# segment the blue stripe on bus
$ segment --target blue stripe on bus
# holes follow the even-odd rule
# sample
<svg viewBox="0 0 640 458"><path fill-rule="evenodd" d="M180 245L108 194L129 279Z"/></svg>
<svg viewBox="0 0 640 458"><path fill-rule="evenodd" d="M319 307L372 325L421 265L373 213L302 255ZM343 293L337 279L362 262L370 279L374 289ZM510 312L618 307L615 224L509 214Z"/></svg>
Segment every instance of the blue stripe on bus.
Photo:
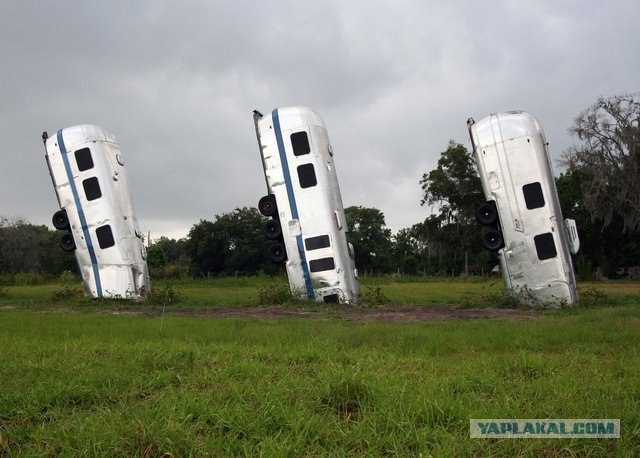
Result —
<svg viewBox="0 0 640 458"><path fill-rule="evenodd" d="M85 239L91 260L96 286L98 298L103 296L102 290L98 263L94 248L82 206L71 168L66 148L63 140L62 129L57 131L57 139L67 176L71 189Z"/></svg>
<svg viewBox="0 0 640 458"><path fill-rule="evenodd" d="M286 186L291 213L293 219L299 220L299 216L288 163L279 120L278 109L274 109L272 113L274 128ZM314 291L311 280L301 234L296 237L297 246L301 261L307 294L308 298L314 298Z"/></svg>

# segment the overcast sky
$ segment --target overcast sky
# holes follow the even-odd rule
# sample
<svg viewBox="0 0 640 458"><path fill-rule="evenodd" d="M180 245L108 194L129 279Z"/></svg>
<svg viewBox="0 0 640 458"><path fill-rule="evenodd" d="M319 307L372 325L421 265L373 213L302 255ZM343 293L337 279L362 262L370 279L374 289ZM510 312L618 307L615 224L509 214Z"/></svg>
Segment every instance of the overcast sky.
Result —
<svg viewBox="0 0 640 458"><path fill-rule="evenodd" d="M193 224L243 206L254 206L266 191L252 118L252 109L268 112L278 106L305 105L316 109L325 119L331 141L344 204L379 208L393 232L424 220L430 209L420 206L422 173L432 170L451 139L470 147L466 127L467 117L481 118L497 111L524 109L537 117L545 130L554 159L573 142L567 131L575 116L601 96L640 90L639 1L547 0L513 1L331 1L221 1L22 1L0 0L0 122L2 165L0 173L0 216L22 216L34 224L49 224L57 203L45 162L40 133L79 124L95 124L116 135L127 161L131 191L141 229L152 236L184 237Z"/></svg>

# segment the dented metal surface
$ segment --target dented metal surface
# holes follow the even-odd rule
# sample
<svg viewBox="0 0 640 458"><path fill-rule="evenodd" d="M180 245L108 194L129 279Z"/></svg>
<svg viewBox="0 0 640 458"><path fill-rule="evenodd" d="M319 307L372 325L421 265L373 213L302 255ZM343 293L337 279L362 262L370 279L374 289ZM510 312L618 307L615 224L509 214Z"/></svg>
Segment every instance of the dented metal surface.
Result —
<svg viewBox="0 0 640 458"><path fill-rule="evenodd" d="M258 112L253 113L269 197L274 196L278 213L272 216L281 226L281 236L272 243L283 243L287 257L285 264L291 290L294 295L320 301L338 301L342 303L357 303L359 294L359 283L355 266L353 248L349 242L345 215L333 159L333 152L324 122L318 113L306 107L289 107L276 109L264 116Z"/></svg>
<svg viewBox="0 0 640 458"><path fill-rule="evenodd" d="M577 303L576 283L570 252L577 252L579 244L575 222L563 220L544 133L538 121L528 113L521 111L495 113L477 122L472 119L467 120L475 157L485 196L489 204L494 201L499 219L494 225L502 234L504 246L498 250L503 277L508 290L534 302L549 304Z"/></svg>
<svg viewBox="0 0 640 458"><path fill-rule="evenodd" d="M63 235L62 245L65 250L74 251L86 294L95 297L143 299L150 293L150 282L143 236L138 226L129 189L124 159L114 136L94 125L78 125L60 130L50 137L43 133L47 162L59 205L61 210L54 215L54 225L58 229L69 231Z"/></svg>

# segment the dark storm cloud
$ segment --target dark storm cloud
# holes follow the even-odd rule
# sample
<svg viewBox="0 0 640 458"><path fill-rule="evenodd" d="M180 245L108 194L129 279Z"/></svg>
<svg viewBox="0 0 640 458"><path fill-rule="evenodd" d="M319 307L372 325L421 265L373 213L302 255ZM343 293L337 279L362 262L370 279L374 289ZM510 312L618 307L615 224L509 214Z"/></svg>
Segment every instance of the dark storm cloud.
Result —
<svg viewBox="0 0 640 458"><path fill-rule="evenodd" d="M419 206L421 174L432 169L451 138L468 146L465 121L470 115L478 119L498 110L527 109L541 120L556 158L571 142L566 131L575 115L601 95L637 90L639 40L634 23L640 10L635 2L517 2L499 1L475 2L303 2L299 1L245 2L202 1L90 2L59 1L48 5L33 1L3 2L0 6L0 48L2 52L0 114L3 163L0 193L0 215L22 215L36 223L47 223L56 203L44 161L40 133L80 123L95 123L116 135L127 158L133 195L141 225L154 234L184 235L193 222L246 205L253 205L265 190L250 111L297 104L312 106L324 116L336 153L336 163L345 204L381 208L393 230L422 221L429 211Z"/></svg>

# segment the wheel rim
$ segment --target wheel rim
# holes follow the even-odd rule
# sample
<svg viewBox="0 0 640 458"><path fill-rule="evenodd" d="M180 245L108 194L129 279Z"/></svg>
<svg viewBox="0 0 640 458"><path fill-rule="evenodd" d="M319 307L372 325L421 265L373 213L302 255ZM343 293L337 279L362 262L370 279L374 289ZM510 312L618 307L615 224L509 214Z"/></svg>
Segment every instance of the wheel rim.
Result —
<svg viewBox="0 0 640 458"><path fill-rule="evenodd" d="M269 217L275 215L276 211L276 206L274 198L270 195L261 198L258 205L259 212L263 215Z"/></svg>
<svg viewBox="0 0 640 458"><path fill-rule="evenodd" d="M273 244L269 250L269 256L272 262L276 263L280 263L286 261L286 250L282 244Z"/></svg>
<svg viewBox="0 0 640 458"><path fill-rule="evenodd" d="M60 210L53 214L52 222L55 228L59 230L65 230L69 228L69 223L66 211Z"/></svg>
<svg viewBox="0 0 640 458"><path fill-rule="evenodd" d="M497 210L492 204L486 203L481 205L478 209L476 213L476 218L480 224L485 225L490 225L495 223L497 219Z"/></svg>
<svg viewBox="0 0 640 458"><path fill-rule="evenodd" d="M483 235L483 244L485 248L491 251L495 251L503 247L503 238L501 232L496 230L488 231Z"/></svg>
<svg viewBox="0 0 640 458"><path fill-rule="evenodd" d="M68 233L62 236L60 240L60 244L63 250L66 251L74 251L76 247L75 242L72 235Z"/></svg>
<svg viewBox="0 0 640 458"><path fill-rule="evenodd" d="M264 228L264 233L267 239L274 240L280 237L282 233L281 227L279 223L273 220L271 220L266 222Z"/></svg>

